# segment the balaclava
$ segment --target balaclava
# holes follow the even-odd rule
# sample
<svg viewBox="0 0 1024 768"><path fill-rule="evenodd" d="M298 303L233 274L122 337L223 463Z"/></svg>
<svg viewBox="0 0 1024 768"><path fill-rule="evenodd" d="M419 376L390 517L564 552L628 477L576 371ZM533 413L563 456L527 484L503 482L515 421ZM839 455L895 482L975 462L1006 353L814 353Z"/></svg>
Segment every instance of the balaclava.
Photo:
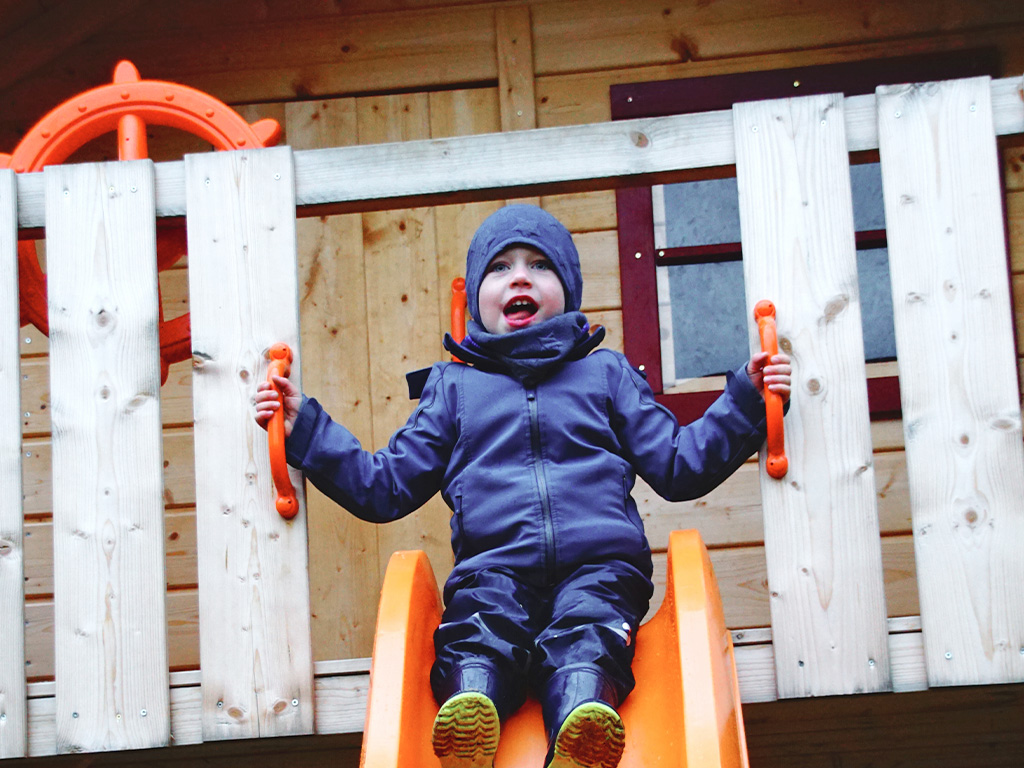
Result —
<svg viewBox="0 0 1024 768"><path fill-rule="evenodd" d="M580 310L582 297L582 277L579 256L569 232L553 215L534 205L517 204L501 208L483 222L475 234L468 249L466 271L466 290L469 313L480 324L478 293L487 266L493 258L503 250L514 245L530 245L546 255L551 261L564 288L566 314Z"/></svg>

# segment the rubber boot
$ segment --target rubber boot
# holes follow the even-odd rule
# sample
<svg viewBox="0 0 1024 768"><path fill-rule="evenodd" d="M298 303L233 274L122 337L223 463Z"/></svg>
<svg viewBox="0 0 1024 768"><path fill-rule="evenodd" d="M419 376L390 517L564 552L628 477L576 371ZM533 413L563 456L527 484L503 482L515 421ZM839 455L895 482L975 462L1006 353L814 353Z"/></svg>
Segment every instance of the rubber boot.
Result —
<svg viewBox="0 0 1024 768"><path fill-rule="evenodd" d="M441 706L432 727L432 747L443 768L492 768L500 737L500 723L498 705L504 702L495 674L485 666L471 665L458 669L447 682L450 694Z"/></svg>
<svg viewBox="0 0 1024 768"><path fill-rule="evenodd" d="M542 704L545 724L548 734L548 751L545 763L546 768L614 768L619 764L625 744L624 726L615 708L618 704L618 694L603 673L597 668L574 668L556 672L546 684Z"/></svg>

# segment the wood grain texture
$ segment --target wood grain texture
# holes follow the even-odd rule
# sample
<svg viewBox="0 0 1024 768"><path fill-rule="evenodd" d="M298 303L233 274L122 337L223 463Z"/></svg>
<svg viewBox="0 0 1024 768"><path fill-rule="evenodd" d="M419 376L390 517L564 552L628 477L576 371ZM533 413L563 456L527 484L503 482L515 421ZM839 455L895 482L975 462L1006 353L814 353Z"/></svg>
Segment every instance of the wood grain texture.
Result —
<svg viewBox="0 0 1024 768"><path fill-rule="evenodd" d="M1019 542L1024 541L1024 451L1005 245L1001 217L999 169L988 78L878 89L878 106L895 325L928 678L932 686L1024 681L1024 592L1024 563Z"/></svg>
<svg viewBox="0 0 1024 768"><path fill-rule="evenodd" d="M786 423L789 472L782 480L771 479L763 469L761 485L779 696L792 697L887 690L891 686L885 634L885 604L857 277L848 160L842 94L740 104L734 107L740 211L748 317L757 301L768 297L777 306L780 347L793 357L794 393ZM756 326L751 320L751 350L760 350Z"/></svg>
<svg viewBox="0 0 1024 768"><path fill-rule="evenodd" d="M288 344L294 354L290 378L301 388L293 164L290 147L188 156L188 240L195 424L195 458L200 598L200 643L205 684L203 688L203 740L311 733L313 726L312 668L305 501L300 476L291 470L301 509L289 522L276 513L265 433L255 424L251 400L258 382L266 378L266 350L276 341Z"/></svg>
<svg viewBox="0 0 1024 768"><path fill-rule="evenodd" d="M0 754L0 758L25 757L27 747L27 713L25 695L24 635L24 573L21 442L21 426L19 340L16 186L14 172L0 169L0 618Z"/></svg>
<svg viewBox="0 0 1024 768"><path fill-rule="evenodd" d="M510 188L543 195L590 190L680 178L680 171L732 164L736 159L731 116L727 110L705 113L556 128L541 128L493 135L395 141L362 146L309 150L295 154L297 204L301 206L349 206L354 210L380 207L386 203L425 205L502 198ZM845 107L847 148L852 151L877 149L879 143L874 95L848 97ZM1020 97L1020 76L992 81L992 101L996 135L1024 133L1024 102ZM181 162L157 163L157 211L159 216L179 216L185 213L184 168ZM35 173L18 175L19 227L42 226L42 183Z"/></svg>
<svg viewBox="0 0 1024 768"><path fill-rule="evenodd" d="M450 286L438 286L435 219L432 208L418 208L363 214L368 328L371 351L369 365L373 422L373 448L385 446L395 430L404 425L416 404L409 400L405 374L442 359L441 332L449 323L448 314L441 318L439 293L450 295ZM409 517L378 529L378 558L381 573L394 550L413 548L427 551L441 580L454 564L450 541L450 510L437 495ZM429 103L425 94L360 99L357 106L359 141L380 142L405 142L430 136Z"/></svg>
<svg viewBox="0 0 1024 768"><path fill-rule="evenodd" d="M335 419L346 426L364 445L372 445L372 416L362 215L350 214L299 220L298 229L301 337L306 359L314 362L306 367L303 383L306 392L317 399ZM361 656L372 653L374 621L382 578L376 557L378 527L350 515L313 487L308 489L307 504L310 534L310 570L314 659ZM287 106L285 123L295 149L352 145L358 142L355 99L295 102Z"/></svg>
<svg viewBox="0 0 1024 768"><path fill-rule="evenodd" d="M57 681L57 744L60 752L133 749L165 745L169 737L166 624L164 605L162 463L159 387L159 348L153 163L142 160L122 163L51 166L46 169L47 245L51 380L54 548L55 666Z"/></svg>

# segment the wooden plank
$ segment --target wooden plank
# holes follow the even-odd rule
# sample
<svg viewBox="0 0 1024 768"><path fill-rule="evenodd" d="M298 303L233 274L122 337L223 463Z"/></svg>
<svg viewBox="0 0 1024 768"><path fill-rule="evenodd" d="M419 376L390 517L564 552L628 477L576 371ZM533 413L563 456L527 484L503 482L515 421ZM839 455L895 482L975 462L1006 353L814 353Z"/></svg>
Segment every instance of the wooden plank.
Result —
<svg viewBox="0 0 1024 768"><path fill-rule="evenodd" d="M47 242L53 447L54 581L58 751L71 752L147 748L166 744L169 737L166 625L164 606L162 468L159 387L159 355L153 163L142 160L122 163L51 166L46 169Z"/></svg>
<svg viewBox="0 0 1024 768"><path fill-rule="evenodd" d="M46 357L25 359L22 363L21 394L23 409L22 431L25 437L37 437L49 435L51 431L50 419L49 362ZM161 421L166 426L192 425L191 375L191 359L170 365L168 381L161 387Z"/></svg>
<svg viewBox="0 0 1024 768"><path fill-rule="evenodd" d="M164 517L164 552L166 581L168 589L175 589L194 586L197 582L196 535L196 521L194 508L166 513ZM24 526L24 591L26 598L36 600L50 596L54 593L53 574L53 527L50 520L26 522Z"/></svg>
<svg viewBox="0 0 1024 768"><path fill-rule="evenodd" d="M891 38L871 42L825 47L801 47L741 57L714 58L616 69L605 69L538 76L536 80L538 128L611 121L609 90L611 85L670 80L854 62L890 58L898 51L910 54L923 54L986 47L996 48L1005 73L1016 74L1020 69L1019 41L1022 31L1022 25L1007 25L983 30L958 31L900 40Z"/></svg>
<svg viewBox="0 0 1024 768"><path fill-rule="evenodd" d="M480 203L465 203L438 206L434 209L436 245L438 311L443 331L450 332L451 282L457 277L464 277L466 270L466 256L471 239L484 219L503 205L502 201ZM436 138L500 132L502 121L498 90L493 88L436 92L429 95L430 136Z"/></svg>
<svg viewBox="0 0 1024 768"><path fill-rule="evenodd" d="M897 344L925 648L930 686L1024 681L1024 592L1024 562L1019 543L1024 540L1024 447L1001 214L1000 185L988 78L878 89L884 191Z"/></svg>
<svg viewBox="0 0 1024 768"><path fill-rule="evenodd" d="M164 501L166 508L171 509L195 505L195 490L193 440L191 429L164 430L163 460L164 464ZM26 516L37 519L49 516L52 511L52 446L49 439L31 439L24 442L22 454L24 506Z"/></svg>
<svg viewBox="0 0 1024 768"><path fill-rule="evenodd" d="M251 401L257 382L266 377L265 351L275 342L288 343L294 354L291 377L301 389L293 164L290 147L251 151L211 153L187 156L189 209L188 232L195 417L196 501L199 540L200 640L203 669L203 740L310 733L313 726L312 673L306 519L301 477L292 472L301 509L289 522L276 513L265 434L254 423Z"/></svg>
<svg viewBox="0 0 1024 768"><path fill-rule="evenodd" d="M841 94L734 105L744 273L748 312L759 299L770 298L777 306L780 346L793 356L795 392L786 421L789 472L780 482L762 472L765 535L779 694L781 698L885 690L891 686L885 634L885 603L859 304L848 161ZM756 326L751 323L751 349L760 349Z"/></svg>
<svg viewBox="0 0 1024 768"><path fill-rule="evenodd" d="M533 70L533 47L530 8L527 4L495 9L498 85L502 131L537 128Z"/></svg>
<svg viewBox="0 0 1024 768"><path fill-rule="evenodd" d="M769 595L764 549L757 545L712 550L712 558L720 586L727 625L735 630L762 627L770 622ZM886 536L881 542L889 613L894 617L916 614L919 610L913 543L911 535ZM168 657L171 670L191 669L199 665L198 590L179 588L167 592ZM54 673L53 644L53 600L37 599L26 604L26 671L31 680L50 678ZM666 554L657 551L654 556L654 574L655 592L651 604L652 613L662 603L665 589Z"/></svg>
<svg viewBox="0 0 1024 768"><path fill-rule="evenodd" d="M16 212L16 183L13 171L3 169L0 173L0 758L25 757L27 747L27 713L25 699L24 632L24 572L21 443L20 370L18 350L19 318Z"/></svg>
<svg viewBox="0 0 1024 768"><path fill-rule="evenodd" d="M337 216L303 219L298 224L301 336L306 358L315 362L304 371L303 387L366 446L372 443L371 399L362 216L356 213ZM309 527L311 601L313 606L312 635L314 659L371 655L376 612L382 578L375 556L367 559L366 554L377 552L377 526L340 511L337 504L315 489L308 489L307 504ZM286 123L294 149L352 145L358 141L355 99L295 102L286 107Z"/></svg>
<svg viewBox="0 0 1024 768"><path fill-rule="evenodd" d="M467 136L303 151L295 153L297 205L356 210L399 205L411 199L417 205L504 198L521 191L549 195L680 178L680 171L735 163L735 144L729 111L623 121L613 123L538 129L482 136ZM847 98L845 108L847 147L851 152L879 148L874 94ZM1024 104L1019 95L1021 77L992 80L992 101L997 135L1024 133ZM184 164L171 162L157 164L157 211L159 216L179 216L185 213ZM42 184L35 173L18 174L19 227L37 227L43 225ZM320 215L321 209L312 208L301 215Z"/></svg>
<svg viewBox="0 0 1024 768"><path fill-rule="evenodd" d="M392 433L404 424L416 405L409 400L405 372L431 365L442 357L439 294L448 294L450 286L438 286L435 223L432 209L418 208L365 214L363 218L370 359L369 365L373 422L373 447L385 446ZM450 511L438 495L409 517L378 529L378 563L382 574L394 550L414 548L426 550L441 582L454 564L450 541ZM429 137L429 101L423 94L360 99L357 103L359 140L402 142Z"/></svg>
<svg viewBox="0 0 1024 768"><path fill-rule="evenodd" d="M743 56L771 51L796 50L821 47L825 39L833 46L908 36L921 37L946 31L951 26L946 8L940 0L923 0L911 6L886 6L867 9L854 4L837 8L825 0L811 0L792 6L755 7L738 0L719 1L711 8L681 0L635 0L627 4L612 0L592 0L583 6L570 0L554 3L541 3L533 7L536 68L539 74L588 71ZM962 30L1024 22L1024 13L1017 7L972 4L956 16L955 28Z"/></svg>
<svg viewBox="0 0 1024 768"><path fill-rule="evenodd" d="M504 132L537 128L534 80L532 34L529 5L521 5L495 9L495 24L499 97L500 104L501 128ZM534 196L519 198L513 202L540 205L540 197Z"/></svg>

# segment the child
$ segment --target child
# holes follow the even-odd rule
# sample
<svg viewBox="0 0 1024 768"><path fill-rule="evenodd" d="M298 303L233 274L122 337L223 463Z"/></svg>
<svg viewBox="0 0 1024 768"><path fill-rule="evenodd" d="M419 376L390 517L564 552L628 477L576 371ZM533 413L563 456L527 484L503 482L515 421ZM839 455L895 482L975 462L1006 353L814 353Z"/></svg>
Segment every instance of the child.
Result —
<svg viewBox="0 0 1024 768"><path fill-rule="evenodd" d="M743 370L728 376L725 392L697 423L681 428L669 412L656 404L646 381L618 352L593 349L603 340L603 328L591 332L581 309L582 278L578 255L568 231L553 216L534 206L511 205L490 216L474 235L467 258L468 335L461 346L446 335L443 346L467 364L437 363L430 370L417 409L384 449L371 454L286 379L275 380L283 393L288 460L330 497L361 519L385 523L413 512L439 490L450 507L455 566L444 588L445 611L435 635L436 658L430 680L440 708L433 729L433 748L444 768L492 767L502 720L522 704L530 686L541 701L548 742L547 768L615 768L624 747L624 729L616 709L633 687L633 638L652 596L652 556L631 491L637 472L666 499L698 498L719 484L762 445L765 437L763 386L789 399L790 358L756 353ZM263 427L281 404L265 382L256 394L257 420Z"/></svg>

